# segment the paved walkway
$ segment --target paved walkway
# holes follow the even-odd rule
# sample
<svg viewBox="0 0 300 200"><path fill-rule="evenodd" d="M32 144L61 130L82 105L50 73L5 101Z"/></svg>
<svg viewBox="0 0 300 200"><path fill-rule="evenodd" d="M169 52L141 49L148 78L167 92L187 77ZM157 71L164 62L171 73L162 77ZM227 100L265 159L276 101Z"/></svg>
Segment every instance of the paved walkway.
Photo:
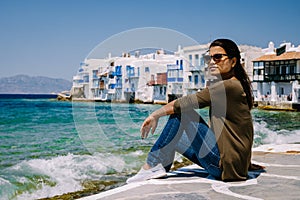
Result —
<svg viewBox="0 0 300 200"><path fill-rule="evenodd" d="M155 199L162 200L168 200L213 199L231 200L238 199L247 199L251 200L270 199L272 200L277 199L295 200L300 198L300 155L298 151L287 153L257 152L253 152L253 162L259 164L266 166L266 172L261 173L257 172L249 172L253 178L242 182L232 182L228 183L207 178L207 173L196 165L192 165L168 174L168 177L160 179L154 179L144 182L128 184L99 194L83 198L81 200L140 200L151 200Z"/></svg>

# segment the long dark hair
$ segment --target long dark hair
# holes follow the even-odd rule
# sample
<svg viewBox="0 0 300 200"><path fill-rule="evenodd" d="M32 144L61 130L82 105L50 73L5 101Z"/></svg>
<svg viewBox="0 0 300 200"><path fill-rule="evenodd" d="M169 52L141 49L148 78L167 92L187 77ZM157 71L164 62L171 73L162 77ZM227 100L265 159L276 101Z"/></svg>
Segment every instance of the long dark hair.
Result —
<svg viewBox="0 0 300 200"><path fill-rule="evenodd" d="M234 74L236 78L240 81L246 95L247 101L250 110L253 106L253 99L252 88L250 80L245 70L241 64L240 60L241 60L240 52L238 47L234 41L227 39L218 39L216 40L215 40L211 43L209 48L216 46L219 46L223 48L230 59L235 57L237 59L236 63L234 67Z"/></svg>

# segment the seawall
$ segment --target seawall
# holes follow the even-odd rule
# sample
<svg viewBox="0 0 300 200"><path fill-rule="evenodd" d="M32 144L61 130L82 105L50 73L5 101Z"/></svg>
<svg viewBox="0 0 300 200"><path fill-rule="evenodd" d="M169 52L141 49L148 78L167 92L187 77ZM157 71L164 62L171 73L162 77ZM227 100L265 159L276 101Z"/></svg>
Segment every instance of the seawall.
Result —
<svg viewBox="0 0 300 200"><path fill-rule="evenodd" d="M291 111L300 111L300 103L286 102L268 101L255 101L254 103L255 107L260 108L258 109L270 110L274 110Z"/></svg>

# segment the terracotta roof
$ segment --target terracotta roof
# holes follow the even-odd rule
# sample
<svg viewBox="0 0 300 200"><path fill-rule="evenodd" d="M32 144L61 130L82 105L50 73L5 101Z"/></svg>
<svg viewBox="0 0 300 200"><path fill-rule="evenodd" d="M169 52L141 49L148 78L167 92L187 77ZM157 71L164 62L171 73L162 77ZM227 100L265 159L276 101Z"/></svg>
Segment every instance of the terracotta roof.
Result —
<svg viewBox="0 0 300 200"><path fill-rule="evenodd" d="M271 61L288 60L294 60L292 59L300 60L300 52L286 52L278 56L275 55L277 54L268 55L264 55L260 57L259 57L252 61Z"/></svg>

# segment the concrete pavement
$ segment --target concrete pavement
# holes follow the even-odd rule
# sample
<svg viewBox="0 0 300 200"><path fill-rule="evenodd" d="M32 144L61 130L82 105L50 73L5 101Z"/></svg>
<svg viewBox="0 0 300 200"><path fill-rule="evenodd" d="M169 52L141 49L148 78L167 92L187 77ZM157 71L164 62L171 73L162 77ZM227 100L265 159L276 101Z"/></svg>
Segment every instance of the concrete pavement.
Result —
<svg viewBox="0 0 300 200"><path fill-rule="evenodd" d="M253 151L253 162L259 164L266 166L265 172L250 172L249 174L253 178L246 181L238 182L225 182L214 180L208 178L206 171L196 165L185 167L171 173L165 178L148 180L144 182L128 184L102 193L82 198L82 200L140 200L151 200L155 199L164 200L181 199L179 200L202 199L220 199L224 200L245 199L253 200L268 199L300 199L300 143L291 149L281 152L272 152L275 147L264 149L264 151Z"/></svg>

